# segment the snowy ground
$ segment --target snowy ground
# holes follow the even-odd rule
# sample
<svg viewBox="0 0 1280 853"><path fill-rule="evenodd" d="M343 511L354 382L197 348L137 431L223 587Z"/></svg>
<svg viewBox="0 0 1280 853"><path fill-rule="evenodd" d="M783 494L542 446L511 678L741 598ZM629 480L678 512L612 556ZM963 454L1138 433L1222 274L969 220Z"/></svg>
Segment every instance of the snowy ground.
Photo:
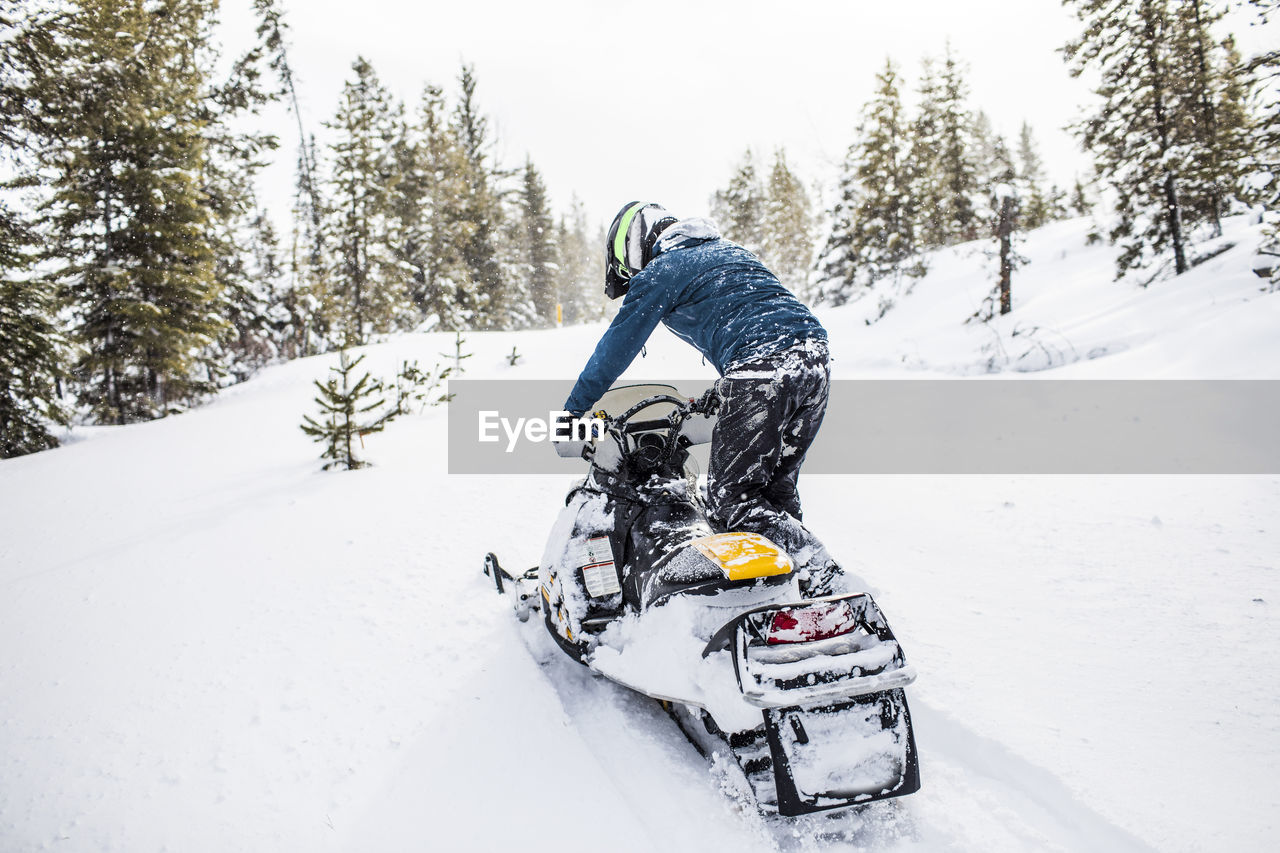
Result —
<svg viewBox="0 0 1280 853"><path fill-rule="evenodd" d="M724 773L702 760L656 706L569 663L538 632L516 624L479 570L487 549L516 566L534 564L571 477L494 479L446 476L444 410L402 420L367 443L374 469L320 474L315 447L297 428L331 356L274 367L200 411L127 428L78 429L63 449L0 463L0 850L140 851L546 849L772 850L824 848L825 821L765 822L721 791ZM806 519L841 557L871 581L920 678L910 694L922 759L923 791L841 821L855 850L1266 850L1280 840L1280 684L1272 658L1280 649L1280 478L893 478L806 476ZM1145 289L1111 282L1110 250L1083 247L1083 223L1063 223L1035 234L1024 251L1034 260L1015 280L1016 313L990 327L960 325L986 294L983 257L965 249L941 253L931 275L874 325L876 297L825 313L841 377L963 374L1048 367L1052 377L1277 378L1280 370L1280 296L1261 292L1243 244L1182 278ZM600 327L473 336L467 378L569 378L586 358ZM387 376L402 357L432 364L452 336L407 336L369 349L368 367ZM663 335L631 375L711 378L689 349ZM526 356L514 369L501 356L515 346ZM1237 222L1228 238L1251 240Z"/></svg>

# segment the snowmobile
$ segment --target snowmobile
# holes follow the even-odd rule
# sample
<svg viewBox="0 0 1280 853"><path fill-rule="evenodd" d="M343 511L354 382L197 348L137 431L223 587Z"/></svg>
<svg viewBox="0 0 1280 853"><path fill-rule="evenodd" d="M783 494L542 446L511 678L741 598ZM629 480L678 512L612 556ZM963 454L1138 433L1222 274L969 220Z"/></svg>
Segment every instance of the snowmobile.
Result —
<svg viewBox="0 0 1280 853"><path fill-rule="evenodd" d="M594 408L604 435L556 445L561 456L579 456L591 463L584 479L570 490L538 566L522 572L508 572L490 552L483 569L523 623L537 611L554 642L570 657L626 687L658 700L702 755L729 754L749 787L749 797L762 813L789 816L840 809L915 792L920 785L917 751L904 687L916 677L881 610L866 592L807 598L792 556L758 533L713 531L686 463L691 446L709 442L714 421L708 405L682 397L672 385L633 385L611 388Z"/></svg>

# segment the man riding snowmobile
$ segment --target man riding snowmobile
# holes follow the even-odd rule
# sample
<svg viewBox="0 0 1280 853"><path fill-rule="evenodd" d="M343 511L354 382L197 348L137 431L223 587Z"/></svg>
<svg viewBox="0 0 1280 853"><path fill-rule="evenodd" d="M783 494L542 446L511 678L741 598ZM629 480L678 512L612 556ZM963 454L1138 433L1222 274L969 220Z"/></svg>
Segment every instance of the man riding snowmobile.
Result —
<svg viewBox="0 0 1280 853"><path fill-rule="evenodd" d="M804 526L796 483L803 460L821 425L828 399L829 359L826 331L808 308L791 294L754 254L723 238L712 221L698 218L678 220L656 203L630 202L614 218L606 240L606 295L626 298L582 372L563 408L576 418L584 414L629 366L659 322L702 353L721 375L713 390L718 399L718 418L711 441L707 496L710 521L720 531L748 531L762 534L794 556L806 595L827 595L839 586L842 572L820 541Z"/></svg>
<svg viewBox="0 0 1280 853"><path fill-rule="evenodd" d="M750 252L721 238L713 223L700 219L678 221L656 205L636 202L625 206L612 223L606 247L606 293L627 297L566 401L566 420L590 412L603 433L576 437L581 421L557 425L557 453L589 462L586 476L569 490L537 566L522 571L505 569L492 551L485 556L484 570L522 623L538 612L549 636L566 655L621 686L657 700L694 746L714 762L725 757L733 789L745 792L763 814L789 818L816 812L834 813L919 790L919 764L905 689L916 677L882 611L857 580L844 574L800 520L797 474L826 410L829 379L826 331ZM693 401L668 385L613 385L660 322L701 351L722 374L712 393ZM700 498L685 466L690 448L711 442L707 499Z"/></svg>

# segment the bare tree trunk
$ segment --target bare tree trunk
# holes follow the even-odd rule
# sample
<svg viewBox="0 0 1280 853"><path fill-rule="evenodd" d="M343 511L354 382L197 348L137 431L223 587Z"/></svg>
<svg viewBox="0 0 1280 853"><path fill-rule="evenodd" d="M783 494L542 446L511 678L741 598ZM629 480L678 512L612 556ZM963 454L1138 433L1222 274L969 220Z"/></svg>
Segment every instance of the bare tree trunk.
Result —
<svg viewBox="0 0 1280 853"><path fill-rule="evenodd" d="M1014 199L1007 195L1001 202L997 232L1000 244L1000 315L1011 313L1011 281L1013 266L1012 237L1014 229Z"/></svg>
<svg viewBox="0 0 1280 853"><path fill-rule="evenodd" d="M1151 70L1153 83L1154 113L1160 156L1162 163L1170 152L1169 121L1164 98L1166 90L1165 72L1159 56L1160 35L1157 30L1153 9L1149 5L1144 7L1147 60ZM1182 275L1188 268L1185 256L1184 242L1175 173L1166 165L1163 185L1168 228L1174 251L1176 273Z"/></svg>
<svg viewBox="0 0 1280 853"><path fill-rule="evenodd" d="M1220 237L1222 233L1221 217L1223 208L1222 193L1217 184L1220 172L1218 160L1217 125L1214 106L1210 91L1210 76L1204 43L1205 27L1201 15L1201 0L1190 0L1196 29L1195 39L1199 78L1198 85L1200 100L1200 108L1205 122L1211 166L1215 183L1211 191L1211 201L1214 236Z"/></svg>
<svg viewBox="0 0 1280 853"><path fill-rule="evenodd" d="M1177 275L1183 274L1188 269L1183 242L1181 216L1181 211L1177 192L1176 179L1174 173L1170 171L1165 174L1164 189L1166 209L1175 256L1175 267Z"/></svg>

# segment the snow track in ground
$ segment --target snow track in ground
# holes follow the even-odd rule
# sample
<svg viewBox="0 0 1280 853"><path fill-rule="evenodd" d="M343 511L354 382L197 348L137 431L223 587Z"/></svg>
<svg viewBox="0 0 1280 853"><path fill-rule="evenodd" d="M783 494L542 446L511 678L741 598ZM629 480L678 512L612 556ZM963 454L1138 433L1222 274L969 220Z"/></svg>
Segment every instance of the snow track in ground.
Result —
<svg viewBox="0 0 1280 853"><path fill-rule="evenodd" d="M835 815L814 815L792 820L762 816L732 800L732 793L715 787L732 788L731 773L699 756L656 702L623 689L564 657L545 635L543 627L532 620L522 631L522 638L556 689L569 720L616 787L628 793L624 799L666 816L660 825L681 827L677 836L654 835L653 842L683 849L702 849L702 840L689 837L689 823L717 821L714 838L724 843L729 826L744 836L733 841L733 848L790 851L843 850L1105 850L1117 853L1148 853L1154 849L1105 819L1079 800L1051 773L1015 755L997 741L985 738L921 701L911 705L922 757L923 789L918 795ZM654 784L665 777L671 784Z"/></svg>
<svg viewBox="0 0 1280 853"><path fill-rule="evenodd" d="M1155 849L1110 822L1080 800L1050 772L1011 752L1004 744L978 734L944 713L919 700L912 706L919 747L932 766L933 785L910 806L931 829L932 843L943 849L1072 850L1104 850L1116 853L1147 853Z"/></svg>

